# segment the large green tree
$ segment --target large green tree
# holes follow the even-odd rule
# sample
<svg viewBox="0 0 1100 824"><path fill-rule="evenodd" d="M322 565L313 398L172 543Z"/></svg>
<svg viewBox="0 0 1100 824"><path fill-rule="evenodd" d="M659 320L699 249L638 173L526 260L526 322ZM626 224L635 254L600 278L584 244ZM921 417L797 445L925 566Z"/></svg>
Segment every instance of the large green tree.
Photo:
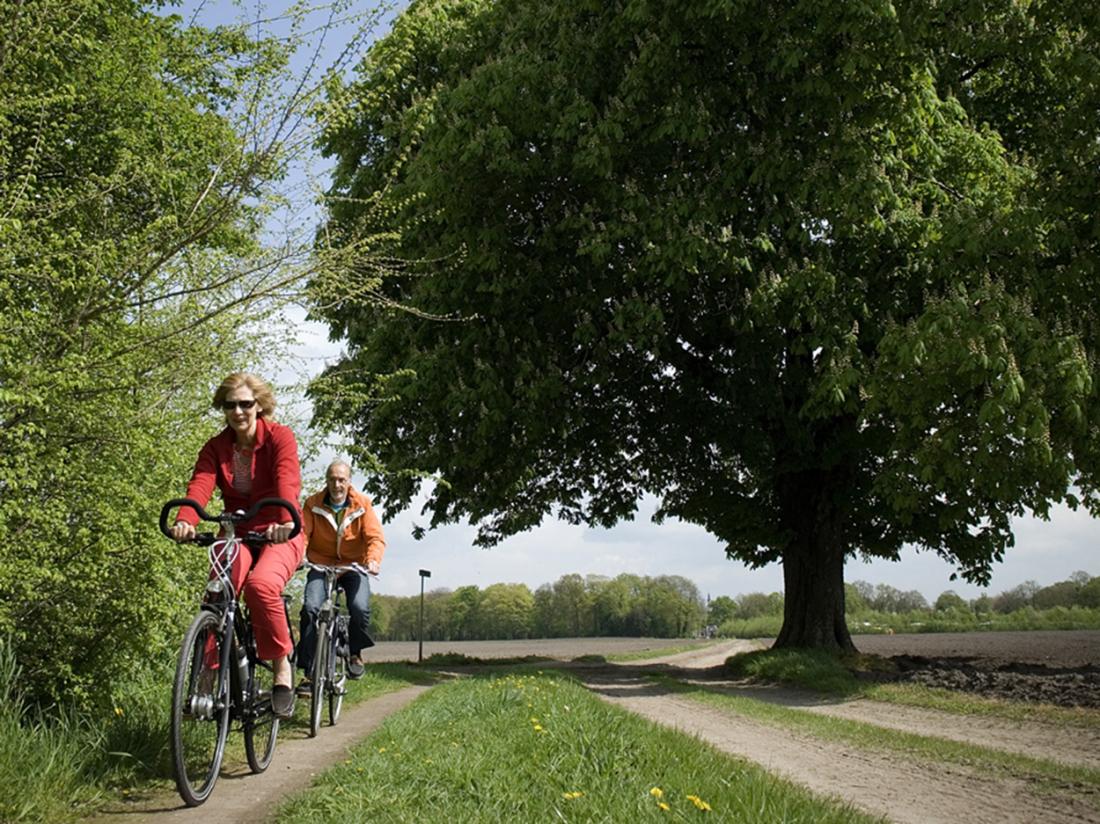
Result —
<svg viewBox="0 0 1100 824"><path fill-rule="evenodd" d="M331 91L345 115L324 131L323 148L337 159L326 236L343 243L390 225L404 227L404 255L425 267L381 288L390 307L364 306L352 293L319 309L349 351L315 386L324 419L345 423L372 462L389 512L411 503L425 474L436 480L426 506L432 526L469 518L486 546L551 516L604 527L632 516L643 493L660 498L660 513L702 525L726 543L728 556L754 567L782 562L786 597L780 644L851 648L844 616L844 564L851 555L895 559L907 543L943 556L969 581L984 582L1012 541L1011 518L1062 501L1096 510L1100 409L1095 388L1100 76L1097 10L1068 0L714 2L667 5L638 0L417 0L362 60L356 79Z"/></svg>

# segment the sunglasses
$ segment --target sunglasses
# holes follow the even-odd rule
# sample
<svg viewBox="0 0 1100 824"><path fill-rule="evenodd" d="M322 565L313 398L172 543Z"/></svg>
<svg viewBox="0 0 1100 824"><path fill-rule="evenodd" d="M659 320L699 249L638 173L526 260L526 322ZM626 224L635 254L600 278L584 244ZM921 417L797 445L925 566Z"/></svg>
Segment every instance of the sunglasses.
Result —
<svg viewBox="0 0 1100 824"><path fill-rule="evenodd" d="M224 411L232 411L238 407L242 410L251 410L256 403L257 402L253 399L248 400L230 401L225 401L221 404Z"/></svg>

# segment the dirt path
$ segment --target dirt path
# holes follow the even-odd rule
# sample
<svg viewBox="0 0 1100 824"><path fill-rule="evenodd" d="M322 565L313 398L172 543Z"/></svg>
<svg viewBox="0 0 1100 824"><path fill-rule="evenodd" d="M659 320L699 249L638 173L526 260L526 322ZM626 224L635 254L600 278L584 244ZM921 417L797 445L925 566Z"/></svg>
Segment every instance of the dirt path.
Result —
<svg viewBox="0 0 1100 824"><path fill-rule="evenodd" d="M762 724L699 703L666 690L645 676L662 672L725 691L789 707L923 735L933 736L1100 769L1100 732L1041 723L969 718L941 712L890 705L863 699L840 701L792 690L746 686L710 678L692 678L732 653L754 648L753 642L735 642L706 650L619 667L611 666L578 673L592 691L609 701L661 724L692 734L723 751L755 762L769 770L822 795L831 796L899 824L930 824L934 822L1100 822L1100 801L1056 789L1039 792L1023 780L994 778L962 766L927 762L893 753L855 748Z"/></svg>
<svg viewBox="0 0 1100 824"><path fill-rule="evenodd" d="M833 796L863 810L901 824L922 824L967 822L975 824L1100 821L1100 810L1072 796L1033 794L1022 781L990 778L959 766L930 763L875 751L850 748L764 725L704 706L687 698L661 692L649 680L595 677L585 679L590 689L611 702L654 721L691 734L725 752L754 761L770 771L824 796Z"/></svg>
<svg viewBox="0 0 1100 824"><path fill-rule="evenodd" d="M290 795L308 787L315 776L344 759L349 749L379 726L386 716L403 708L429 687L413 686L345 708L336 727L324 727L317 738L293 738L279 742L272 765L261 775L252 775L245 766L234 772L223 772L210 798L201 807L185 808L176 794L110 808L91 820L96 824L169 824L173 822L216 822L220 824L252 824L268 820L278 805Z"/></svg>

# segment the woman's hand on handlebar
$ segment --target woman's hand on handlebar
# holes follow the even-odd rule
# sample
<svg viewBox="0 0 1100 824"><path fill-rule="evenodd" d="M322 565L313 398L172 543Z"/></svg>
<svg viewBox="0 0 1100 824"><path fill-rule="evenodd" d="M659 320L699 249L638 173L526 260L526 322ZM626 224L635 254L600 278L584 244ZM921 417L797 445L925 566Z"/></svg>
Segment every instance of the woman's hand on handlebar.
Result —
<svg viewBox="0 0 1100 824"><path fill-rule="evenodd" d="M268 540L272 543L282 543L286 541L291 533L294 529L294 522L287 522L280 524L270 524L266 529L265 533Z"/></svg>
<svg viewBox="0 0 1100 824"><path fill-rule="evenodd" d="M170 528L172 538L179 543L194 540L196 533L194 526L184 521L179 521Z"/></svg>

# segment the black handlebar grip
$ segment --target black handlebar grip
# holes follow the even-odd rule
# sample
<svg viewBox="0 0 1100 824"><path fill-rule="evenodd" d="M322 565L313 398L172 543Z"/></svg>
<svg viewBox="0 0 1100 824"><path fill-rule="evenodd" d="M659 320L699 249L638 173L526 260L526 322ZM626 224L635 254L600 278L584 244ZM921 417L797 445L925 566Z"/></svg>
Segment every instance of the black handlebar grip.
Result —
<svg viewBox="0 0 1100 824"><path fill-rule="evenodd" d="M160 529L165 536L171 539L174 539L168 528L167 520L171 511L177 507L189 507L195 511L199 516L201 520L211 521L216 519L211 518L195 500L186 498L177 498L167 502L162 509L159 520Z"/></svg>

